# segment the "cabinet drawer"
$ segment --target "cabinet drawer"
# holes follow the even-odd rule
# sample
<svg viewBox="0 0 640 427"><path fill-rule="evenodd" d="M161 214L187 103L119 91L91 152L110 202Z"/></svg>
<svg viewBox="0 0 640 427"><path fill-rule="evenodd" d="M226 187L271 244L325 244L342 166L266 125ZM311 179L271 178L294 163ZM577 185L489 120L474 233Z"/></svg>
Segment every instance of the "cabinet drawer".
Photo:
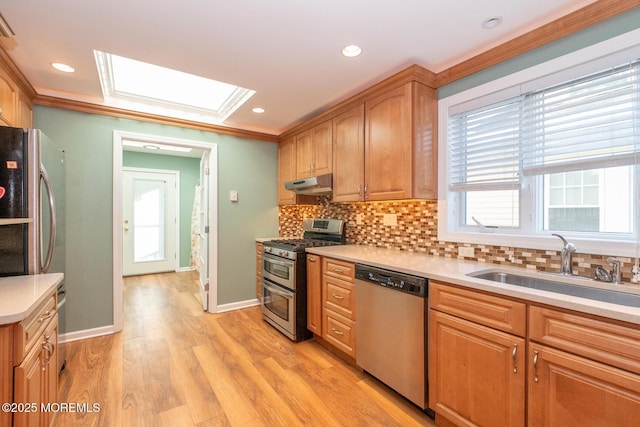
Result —
<svg viewBox="0 0 640 427"><path fill-rule="evenodd" d="M52 294L44 301L29 315L21 322L16 325L14 332L14 345L15 351L14 355L16 363L19 363L24 357L37 338L39 337L51 320L55 317L57 308L55 294Z"/></svg>
<svg viewBox="0 0 640 427"><path fill-rule="evenodd" d="M355 285L351 283L335 278L325 276L323 279L323 306L344 316L351 320L355 320Z"/></svg>
<svg viewBox="0 0 640 427"><path fill-rule="evenodd" d="M353 283L355 275L355 267L353 263L346 262L332 259L328 258L324 258L323 265L323 274L328 276L333 277Z"/></svg>
<svg viewBox="0 0 640 427"><path fill-rule="evenodd" d="M355 322L327 309L323 309L323 328L324 334L323 336L325 340L350 356L355 358Z"/></svg>
<svg viewBox="0 0 640 427"><path fill-rule="evenodd" d="M640 353L638 349L640 341L640 330L604 321L535 306L530 306L530 339L546 345L560 349L639 374L640 374Z"/></svg>
<svg viewBox="0 0 640 427"><path fill-rule="evenodd" d="M429 300L430 308L443 312L509 333L524 337L526 332L526 304L504 298L442 284L431 281L429 287Z"/></svg>

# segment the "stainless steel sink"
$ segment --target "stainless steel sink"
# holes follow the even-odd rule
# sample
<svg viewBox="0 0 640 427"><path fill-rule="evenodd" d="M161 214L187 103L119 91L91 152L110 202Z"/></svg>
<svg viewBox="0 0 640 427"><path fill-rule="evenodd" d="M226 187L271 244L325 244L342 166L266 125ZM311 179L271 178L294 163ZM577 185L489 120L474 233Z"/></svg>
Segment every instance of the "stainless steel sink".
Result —
<svg viewBox="0 0 640 427"><path fill-rule="evenodd" d="M599 288L564 283L557 281L520 275L508 272L504 272L492 270L485 270L477 272L466 274L471 277L519 286L552 292L584 298L633 307L640 307L640 295Z"/></svg>

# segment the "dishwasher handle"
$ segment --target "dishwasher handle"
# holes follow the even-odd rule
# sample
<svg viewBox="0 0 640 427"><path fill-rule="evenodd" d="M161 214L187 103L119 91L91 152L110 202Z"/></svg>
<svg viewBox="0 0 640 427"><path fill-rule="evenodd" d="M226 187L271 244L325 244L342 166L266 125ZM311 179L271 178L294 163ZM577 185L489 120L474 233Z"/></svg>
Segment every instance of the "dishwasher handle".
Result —
<svg viewBox="0 0 640 427"><path fill-rule="evenodd" d="M403 273L360 264L356 264L355 269L355 279L376 285L403 292L416 296L426 298L428 295L428 279Z"/></svg>

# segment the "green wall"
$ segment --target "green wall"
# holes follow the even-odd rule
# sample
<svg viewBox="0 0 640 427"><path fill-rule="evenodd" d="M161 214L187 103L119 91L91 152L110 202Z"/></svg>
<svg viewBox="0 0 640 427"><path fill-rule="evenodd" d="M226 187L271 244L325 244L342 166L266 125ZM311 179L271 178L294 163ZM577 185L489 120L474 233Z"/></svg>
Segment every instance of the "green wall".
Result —
<svg viewBox="0 0 640 427"><path fill-rule="evenodd" d="M214 143L218 146L218 303L223 304L255 299L255 238L278 234L277 183L277 144L208 132L38 106L34 110L34 127L39 128L60 147L66 151L66 266L65 279L68 292L67 319L69 332L113 325L112 219L113 131L117 130ZM239 203L230 203L228 197L230 189L238 191Z"/></svg>
<svg viewBox="0 0 640 427"><path fill-rule="evenodd" d="M195 188L199 181L199 168L200 160L196 158L147 153L128 151L123 151L123 166L149 169L176 170L180 171L180 199L179 216L180 220L179 231L180 236L179 249L179 264L181 268L188 268L190 265L191 243L191 222Z"/></svg>

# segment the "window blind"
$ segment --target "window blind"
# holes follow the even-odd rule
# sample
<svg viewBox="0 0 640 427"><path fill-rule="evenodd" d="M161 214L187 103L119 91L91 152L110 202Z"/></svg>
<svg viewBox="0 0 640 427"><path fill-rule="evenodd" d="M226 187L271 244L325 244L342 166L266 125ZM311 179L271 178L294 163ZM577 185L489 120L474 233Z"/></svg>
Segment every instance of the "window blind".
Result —
<svg viewBox="0 0 640 427"><path fill-rule="evenodd" d="M567 82L531 92L496 103L453 114L449 117L448 138L449 186L451 191L468 191L511 190L520 188L522 176L620 166L640 163L640 59L631 63Z"/></svg>
<svg viewBox="0 0 640 427"><path fill-rule="evenodd" d="M450 189L454 191L494 190L518 188L520 181L520 122L521 98L519 97L450 116L448 134L449 177Z"/></svg>
<svg viewBox="0 0 640 427"><path fill-rule="evenodd" d="M522 116L522 139L523 175L533 175L610 167L634 164L640 160L640 78L640 60L628 64L565 83L527 94L523 99Z"/></svg>

